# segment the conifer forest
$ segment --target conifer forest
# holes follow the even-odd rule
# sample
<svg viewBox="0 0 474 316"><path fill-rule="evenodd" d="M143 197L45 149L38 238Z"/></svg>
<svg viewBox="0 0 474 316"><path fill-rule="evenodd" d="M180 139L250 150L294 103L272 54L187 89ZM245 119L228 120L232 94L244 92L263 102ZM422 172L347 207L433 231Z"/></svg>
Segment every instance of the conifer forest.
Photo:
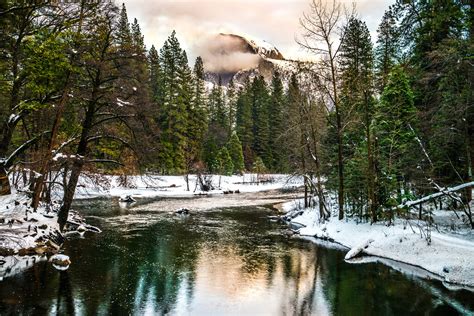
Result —
<svg viewBox="0 0 474 316"><path fill-rule="evenodd" d="M72 314L144 314L337 315L437 314L442 311L468 315L473 312L474 266L474 0L388 0L374 28L365 19L376 4L369 1L307 0L297 17L298 29L292 44L305 58L289 57L271 44L241 35L217 31L200 50L180 33L181 25L175 25L164 42L149 42L156 30L144 30L150 19L127 13L139 5L166 12L167 4L191 15L200 5L199 1L122 3L117 1L22 1L0 0L0 314L36 314L40 305L43 313ZM220 282L233 277L217 276L202 291L202 271L207 269L206 247L223 254L213 256L216 269L232 269L231 259L242 264L240 286L247 287L264 272L270 285L256 297L260 304L236 294L237 302L215 290L222 305L200 295ZM26 254L70 269L57 274L59 286L57 302L35 292L33 284L16 304L11 303L18 276L25 282L38 264L19 269L16 264ZM417 266L434 275L415 282L390 264L372 263L375 270L358 275L369 266L349 264L374 255ZM79 288L83 274L75 266L89 267L85 254L95 254L99 248L104 256L91 266L94 290ZM299 235L336 242L351 250L341 257L340 251L299 239ZM301 284L281 295L274 292L280 282ZM253 11L251 2L232 0L242 13ZM296 2L261 2L268 6L292 7ZM129 260L106 243L110 242L131 253ZM266 295L282 298L265 310ZM397 283L389 271L397 271L406 283ZM77 298L78 292L97 298L97 302ZM104 274L109 275L108 291L100 286ZM406 292L417 293L420 302L412 302ZM224 235L212 225L216 222L229 231ZM349 283L349 275L356 275L361 286ZM450 291L441 284L461 286L462 290ZM385 308L374 303L384 292ZM86 243L70 235L85 232ZM307 293L300 281L311 284ZM111 271L121 274L123 279L114 278ZM49 277L56 277L53 270L45 271ZM364 299L356 295L364 287ZM320 303L318 294L330 303ZM129 233L136 226L138 236ZM224 9L228 4L213 2ZM267 248L258 248L268 240Z"/></svg>

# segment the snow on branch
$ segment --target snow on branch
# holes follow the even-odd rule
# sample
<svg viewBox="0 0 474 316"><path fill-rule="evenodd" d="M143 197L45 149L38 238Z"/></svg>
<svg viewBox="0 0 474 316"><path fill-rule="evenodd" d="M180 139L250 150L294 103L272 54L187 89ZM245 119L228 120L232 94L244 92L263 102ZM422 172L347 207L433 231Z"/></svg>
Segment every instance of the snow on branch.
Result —
<svg viewBox="0 0 474 316"><path fill-rule="evenodd" d="M454 192L470 187L474 187L474 181L466 183L454 187L448 188L441 188L440 191L424 197L417 200L411 201L407 201L399 205L398 208L401 208L414 206L428 201L445 195L450 195L448 194Z"/></svg>

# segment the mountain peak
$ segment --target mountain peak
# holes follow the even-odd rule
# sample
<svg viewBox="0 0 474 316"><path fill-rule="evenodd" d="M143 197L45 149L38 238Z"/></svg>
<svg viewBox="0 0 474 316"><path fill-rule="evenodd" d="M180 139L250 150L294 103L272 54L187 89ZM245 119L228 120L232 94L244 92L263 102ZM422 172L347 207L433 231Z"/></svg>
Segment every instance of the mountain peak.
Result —
<svg viewBox="0 0 474 316"><path fill-rule="evenodd" d="M285 59L279 50L272 44L264 40L261 40L247 36L232 34L220 33L219 36L221 39L231 38L242 41L242 45L247 47L247 52L252 52L259 55L263 58L268 58L281 60Z"/></svg>

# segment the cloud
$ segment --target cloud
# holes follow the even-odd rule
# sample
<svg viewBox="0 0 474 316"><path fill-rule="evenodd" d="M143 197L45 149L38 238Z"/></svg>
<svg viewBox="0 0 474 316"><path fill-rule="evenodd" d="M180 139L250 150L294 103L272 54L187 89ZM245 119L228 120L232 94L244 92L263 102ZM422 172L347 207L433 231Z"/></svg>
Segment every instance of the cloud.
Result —
<svg viewBox="0 0 474 316"><path fill-rule="evenodd" d="M308 12L310 0L124 0L127 7L130 21L136 16L142 28L147 46L155 45L159 50L172 30L176 30L179 40L192 59L198 56L198 50L200 43L211 35L218 33L248 34L273 44L288 58L304 58L307 52L298 47L293 38L302 32L298 21L304 12ZM384 11L395 0L356 0L360 17L365 20L373 36ZM342 0L343 4L350 5L354 0Z"/></svg>
<svg viewBox="0 0 474 316"><path fill-rule="evenodd" d="M242 69L254 68L258 65L261 59L260 56L248 50L247 45L242 39L228 35L217 34L210 36L208 36L197 44L195 50L197 54L203 58L204 66L207 71L221 73L229 73L236 72Z"/></svg>

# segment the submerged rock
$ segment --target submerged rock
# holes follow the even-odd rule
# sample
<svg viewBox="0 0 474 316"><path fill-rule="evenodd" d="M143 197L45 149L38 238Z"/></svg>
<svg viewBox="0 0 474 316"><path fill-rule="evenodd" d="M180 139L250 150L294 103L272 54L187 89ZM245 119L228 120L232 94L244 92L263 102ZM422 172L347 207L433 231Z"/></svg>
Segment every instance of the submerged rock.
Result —
<svg viewBox="0 0 474 316"><path fill-rule="evenodd" d="M181 208L177 210L176 209L175 214L180 215L188 215L190 214L190 210L186 208Z"/></svg>
<svg viewBox="0 0 474 316"><path fill-rule="evenodd" d="M127 196L120 197L119 200L121 202L128 203L132 203L137 201L130 195L125 195Z"/></svg>

